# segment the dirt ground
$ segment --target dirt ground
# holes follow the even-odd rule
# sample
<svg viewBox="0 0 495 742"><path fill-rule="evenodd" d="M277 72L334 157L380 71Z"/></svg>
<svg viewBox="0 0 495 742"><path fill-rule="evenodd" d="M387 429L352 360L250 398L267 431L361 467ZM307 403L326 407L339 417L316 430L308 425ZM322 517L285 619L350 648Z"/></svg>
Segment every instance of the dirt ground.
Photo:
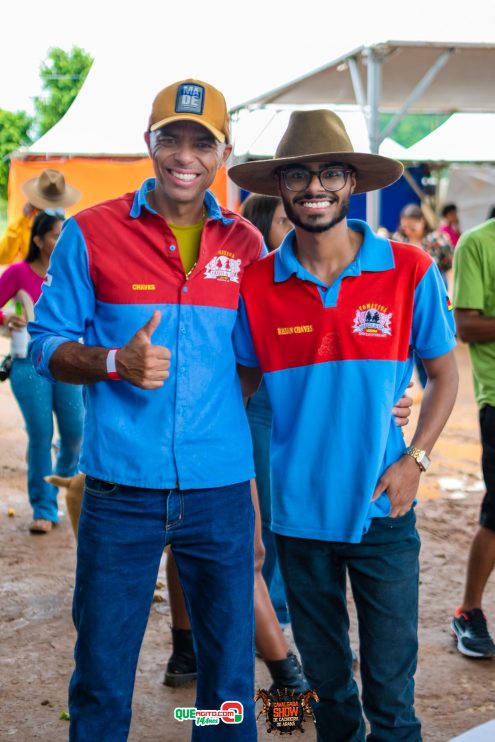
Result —
<svg viewBox="0 0 495 742"><path fill-rule="evenodd" d="M30 511L25 490L25 455L26 439L20 415L7 382L0 385L0 740L60 742L67 739L68 723L58 717L67 706L66 690L72 667L74 632L71 621L71 598L75 558L74 542L67 515L62 517L60 526L47 536L32 536L28 531ZM444 742L474 726L495 718L495 661L470 661L457 653L450 637L449 625L451 612L461 597L467 551L476 523L482 490L478 426L466 346L456 349L461 375L461 387L456 408L434 452L432 469L423 479L417 511L422 543L422 559L419 669L417 673L417 711L423 722L426 742ZM174 707L194 704L194 688L170 689L162 685L164 667L170 651L169 608L165 583L157 591L160 600L153 604L138 669L134 698L134 713L130 739L134 742L181 742L189 739L189 728L173 719ZM492 581L486 596L485 608L495 630L495 589ZM268 676L263 663L257 659L256 685L267 688ZM259 740L272 739L267 734L259 719ZM305 740L314 740L314 731L306 726ZM7 350L6 341L0 338L0 356ZM8 508L15 508L15 517L8 517ZM60 508L64 511L64 498L60 497ZM418 403L414 405L413 417L417 415ZM163 564L160 579L165 582Z"/></svg>

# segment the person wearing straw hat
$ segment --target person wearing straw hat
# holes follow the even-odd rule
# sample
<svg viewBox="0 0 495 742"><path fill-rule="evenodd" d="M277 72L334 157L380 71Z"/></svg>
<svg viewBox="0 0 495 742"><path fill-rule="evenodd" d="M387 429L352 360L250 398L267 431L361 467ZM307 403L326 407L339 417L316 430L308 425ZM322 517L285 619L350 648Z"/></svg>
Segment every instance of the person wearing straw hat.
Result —
<svg viewBox="0 0 495 742"><path fill-rule="evenodd" d="M308 682L320 698L315 707L318 741L365 740L363 710L372 731L368 739L420 741L420 723L414 712L414 676L417 658L418 578L419 543L413 506L421 474L429 466L429 455L454 405L458 381L454 355L454 327L444 284L430 256L417 248L378 237L364 221L346 218L351 195L386 187L402 176L402 163L377 155L355 152L340 117L328 110L294 111L273 159L235 165L228 172L233 181L245 190L282 197L286 214L294 225L279 249L248 269L244 276L234 342L241 371L257 385L256 369L263 371L273 410L272 455L272 524L286 586L293 631ZM414 349L423 360L429 376L417 426L408 448L388 412L410 382ZM345 577L349 577L358 613L362 701L353 678Z"/></svg>
<svg viewBox="0 0 495 742"><path fill-rule="evenodd" d="M23 209L22 215L9 226L5 234L0 240L0 264L9 264L16 261L25 260L28 254L32 227L36 215L43 210L49 213L58 213L63 216L64 210L78 202L82 194L74 187L66 183L63 173L54 169L45 169L38 176L23 183L21 187L28 200Z"/></svg>

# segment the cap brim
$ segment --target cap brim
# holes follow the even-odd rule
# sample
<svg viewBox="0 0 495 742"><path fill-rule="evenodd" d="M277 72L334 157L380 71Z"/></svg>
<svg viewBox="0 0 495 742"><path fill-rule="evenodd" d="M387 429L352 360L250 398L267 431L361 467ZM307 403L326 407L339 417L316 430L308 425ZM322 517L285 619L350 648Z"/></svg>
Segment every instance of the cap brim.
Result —
<svg viewBox="0 0 495 742"><path fill-rule="evenodd" d="M206 121L201 119L197 114L193 114L189 115L185 114L181 114L176 116L166 118L154 123L150 127L150 131L154 131L169 124L179 121L191 121L207 129L222 144L226 142L226 135Z"/></svg>
<svg viewBox="0 0 495 742"><path fill-rule="evenodd" d="M81 194L79 190L67 184L65 186L64 195L50 199L39 193L38 182L38 177L28 180L21 185L21 189L32 205L39 209L67 208L78 202L81 198Z"/></svg>
<svg viewBox="0 0 495 742"><path fill-rule="evenodd" d="M276 171L282 167L300 163L317 161L350 165L356 173L356 183L355 194L367 192L380 189L390 185L400 178L404 170L403 164L396 160L382 156L365 153L333 152L264 160L260 160L236 165L229 169L228 175L238 186L248 191L264 195L280 196Z"/></svg>

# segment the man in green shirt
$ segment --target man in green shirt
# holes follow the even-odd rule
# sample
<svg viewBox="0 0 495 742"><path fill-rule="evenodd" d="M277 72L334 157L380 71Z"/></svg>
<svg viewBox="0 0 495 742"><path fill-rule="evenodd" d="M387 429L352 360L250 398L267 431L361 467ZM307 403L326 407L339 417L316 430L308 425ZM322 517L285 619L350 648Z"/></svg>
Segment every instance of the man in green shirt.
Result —
<svg viewBox="0 0 495 742"><path fill-rule="evenodd" d="M483 592L495 565L495 219L492 218L462 235L454 252L454 290L453 295L457 328L460 339L468 343L472 362L475 397L479 410L482 450L482 467L486 493L482 503L478 530L473 539L470 550L463 603L456 609L451 626L457 640L458 650L464 655L475 658L495 656L495 645L488 631L486 619L481 607Z"/></svg>

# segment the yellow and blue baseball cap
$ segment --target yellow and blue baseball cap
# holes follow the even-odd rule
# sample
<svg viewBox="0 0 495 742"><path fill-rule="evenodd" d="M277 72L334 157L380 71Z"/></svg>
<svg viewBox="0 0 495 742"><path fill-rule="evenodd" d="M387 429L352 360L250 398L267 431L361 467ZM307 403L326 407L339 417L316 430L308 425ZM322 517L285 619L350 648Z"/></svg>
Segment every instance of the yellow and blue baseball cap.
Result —
<svg viewBox="0 0 495 742"><path fill-rule="evenodd" d="M229 117L225 100L222 93L207 83L192 78L172 84L158 93L153 102L151 115L149 121L149 131L153 131L168 124L178 121L191 121L199 124L209 130L220 143L230 143Z"/></svg>

